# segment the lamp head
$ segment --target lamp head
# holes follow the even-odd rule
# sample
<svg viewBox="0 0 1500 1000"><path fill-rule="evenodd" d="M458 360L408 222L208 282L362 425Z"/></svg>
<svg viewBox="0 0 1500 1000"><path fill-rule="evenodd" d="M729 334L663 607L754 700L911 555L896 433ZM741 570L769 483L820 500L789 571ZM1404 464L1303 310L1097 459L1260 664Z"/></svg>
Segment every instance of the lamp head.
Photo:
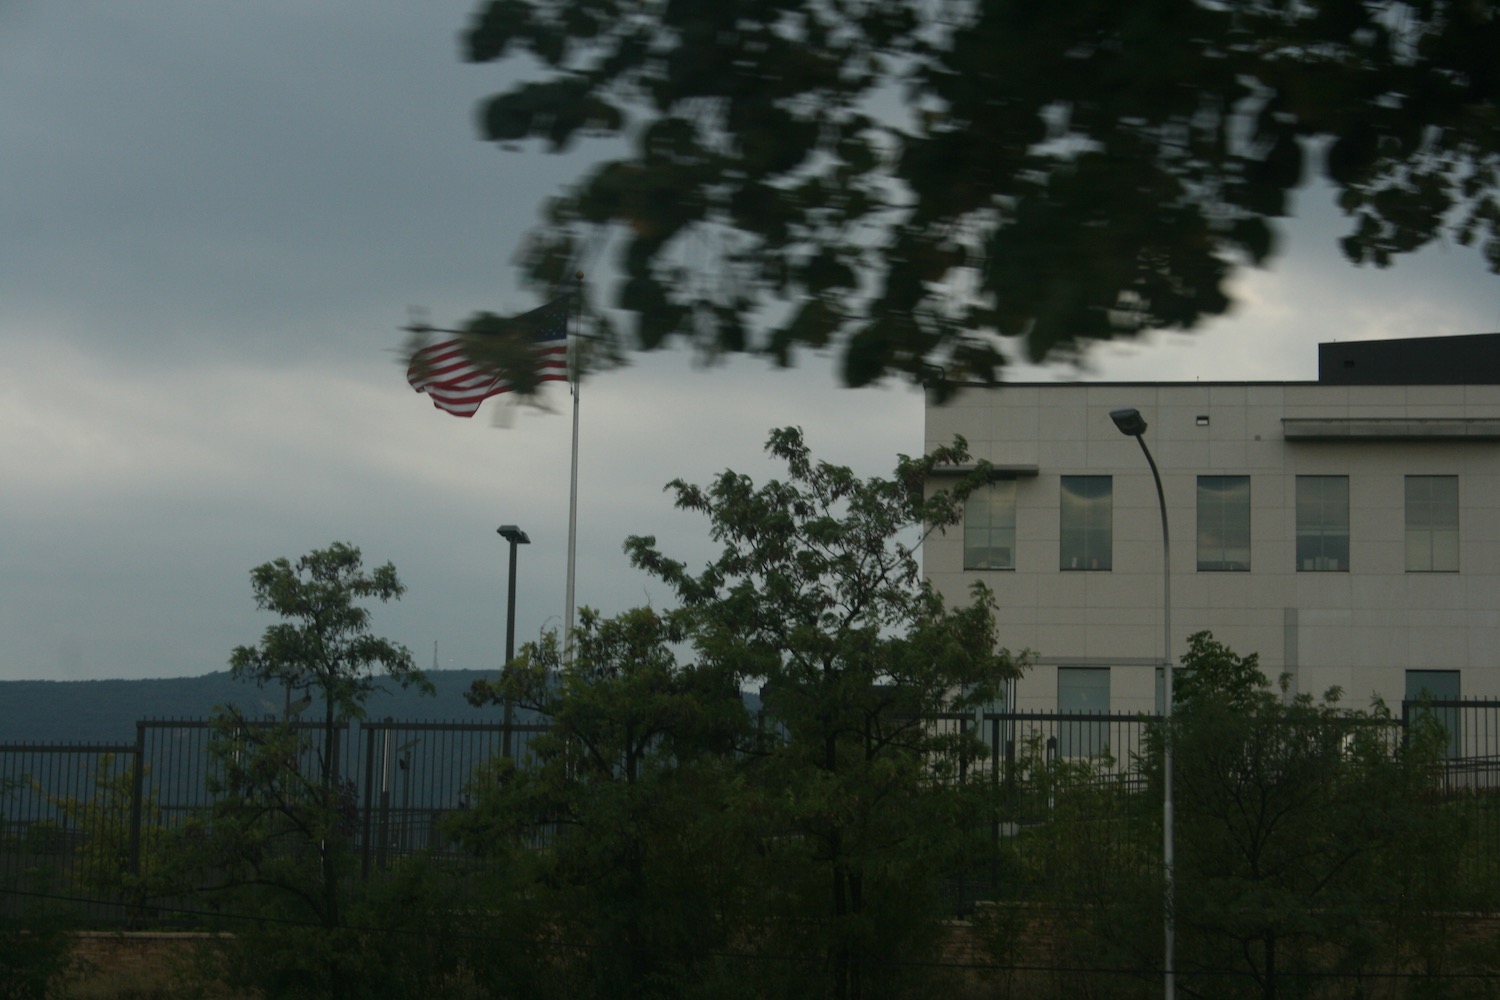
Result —
<svg viewBox="0 0 1500 1000"><path fill-rule="evenodd" d="M1135 437L1140 437L1147 428L1147 423L1136 408L1123 408L1111 411L1110 416L1117 427L1124 435Z"/></svg>
<svg viewBox="0 0 1500 1000"><path fill-rule="evenodd" d="M530 540L527 534L516 525L503 525L497 529L497 533L499 534L512 544L529 544Z"/></svg>

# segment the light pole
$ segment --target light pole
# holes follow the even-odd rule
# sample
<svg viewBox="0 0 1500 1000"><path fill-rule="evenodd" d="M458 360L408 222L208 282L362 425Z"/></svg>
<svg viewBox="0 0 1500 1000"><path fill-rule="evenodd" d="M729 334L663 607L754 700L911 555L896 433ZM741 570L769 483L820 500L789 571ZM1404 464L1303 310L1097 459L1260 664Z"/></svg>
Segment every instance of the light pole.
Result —
<svg viewBox="0 0 1500 1000"><path fill-rule="evenodd" d="M509 566L505 658L504 665L508 666L514 657L515 615L517 563L517 545L531 543L528 535L516 525L502 525L496 530L509 544ZM508 758L512 756L512 704L508 695L503 701L503 755Z"/></svg>
<svg viewBox="0 0 1500 1000"><path fill-rule="evenodd" d="M1170 548L1167 512L1161 479L1155 462L1143 438L1147 425L1137 408L1122 408L1111 412L1109 416L1122 433L1135 438L1145 456L1153 476L1160 508L1163 554L1163 626L1162 649L1163 687L1163 857L1164 879L1164 995L1167 1000L1175 1000L1175 925L1173 767L1171 724L1173 705L1173 674L1171 648Z"/></svg>

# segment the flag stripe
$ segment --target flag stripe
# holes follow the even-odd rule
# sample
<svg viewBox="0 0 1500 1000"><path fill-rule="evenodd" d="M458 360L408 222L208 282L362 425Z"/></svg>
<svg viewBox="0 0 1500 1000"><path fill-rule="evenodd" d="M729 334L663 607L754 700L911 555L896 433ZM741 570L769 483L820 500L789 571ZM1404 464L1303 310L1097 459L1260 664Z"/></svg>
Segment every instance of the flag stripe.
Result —
<svg viewBox="0 0 1500 1000"><path fill-rule="evenodd" d="M408 381L417 392L425 392L438 408L459 417L471 417L485 399L512 390L512 382L499 372L476 361L468 355L465 339L457 338L426 346L413 355L408 372ZM569 298L565 296L515 319L535 324L536 381L569 381L567 315Z"/></svg>

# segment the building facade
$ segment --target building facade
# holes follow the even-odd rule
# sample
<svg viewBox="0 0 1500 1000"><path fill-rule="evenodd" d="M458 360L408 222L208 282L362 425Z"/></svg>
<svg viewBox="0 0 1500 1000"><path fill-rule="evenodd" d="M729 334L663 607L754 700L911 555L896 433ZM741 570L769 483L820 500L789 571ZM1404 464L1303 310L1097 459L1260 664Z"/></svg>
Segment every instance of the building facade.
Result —
<svg viewBox="0 0 1500 1000"><path fill-rule="evenodd" d="M1393 706L1424 691L1438 698L1500 698L1500 335L1321 345L1317 383L1053 383L965 389L944 405L927 405L925 438L929 449L963 435L973 455L997 466L997 478L968 502L963 523L924 545L924 573L950 602L965 602L971 582L982 579L996 594L1001 641L1013 651L1032 650L1035 665L1017 684L1012 707L1019 710L1145 712L1160 710L1163 588L1161 515L1151 471L1137 441L1117 429L1110 412L1135 407L1149 425L1143 436L1161 472L1171 539L1171 655L1179 663L1189 635L1205 629L1240 654L1259 653L1261 668L1273 680L1285 673L1291 694L1341 688L1345 705L1364 706L1377 695Z"/></svg>

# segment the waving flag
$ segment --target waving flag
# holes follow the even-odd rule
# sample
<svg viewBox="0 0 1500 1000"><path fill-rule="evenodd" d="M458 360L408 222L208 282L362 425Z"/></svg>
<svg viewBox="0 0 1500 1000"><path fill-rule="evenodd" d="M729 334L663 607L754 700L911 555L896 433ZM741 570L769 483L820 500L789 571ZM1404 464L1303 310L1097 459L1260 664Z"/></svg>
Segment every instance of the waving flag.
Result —
<svg viewBox="0 0 1500 1000"><path fill-rule="evenodd" d="M528 388L543 381L569 381L568 334L568 313L571 296L563 296L533 311L508 319L483 315L455 337L422 348L413 354L408 371L408 381L416 391L427 393L436 407L458 417L472 417L484 399L521 387Z"/></svg>

